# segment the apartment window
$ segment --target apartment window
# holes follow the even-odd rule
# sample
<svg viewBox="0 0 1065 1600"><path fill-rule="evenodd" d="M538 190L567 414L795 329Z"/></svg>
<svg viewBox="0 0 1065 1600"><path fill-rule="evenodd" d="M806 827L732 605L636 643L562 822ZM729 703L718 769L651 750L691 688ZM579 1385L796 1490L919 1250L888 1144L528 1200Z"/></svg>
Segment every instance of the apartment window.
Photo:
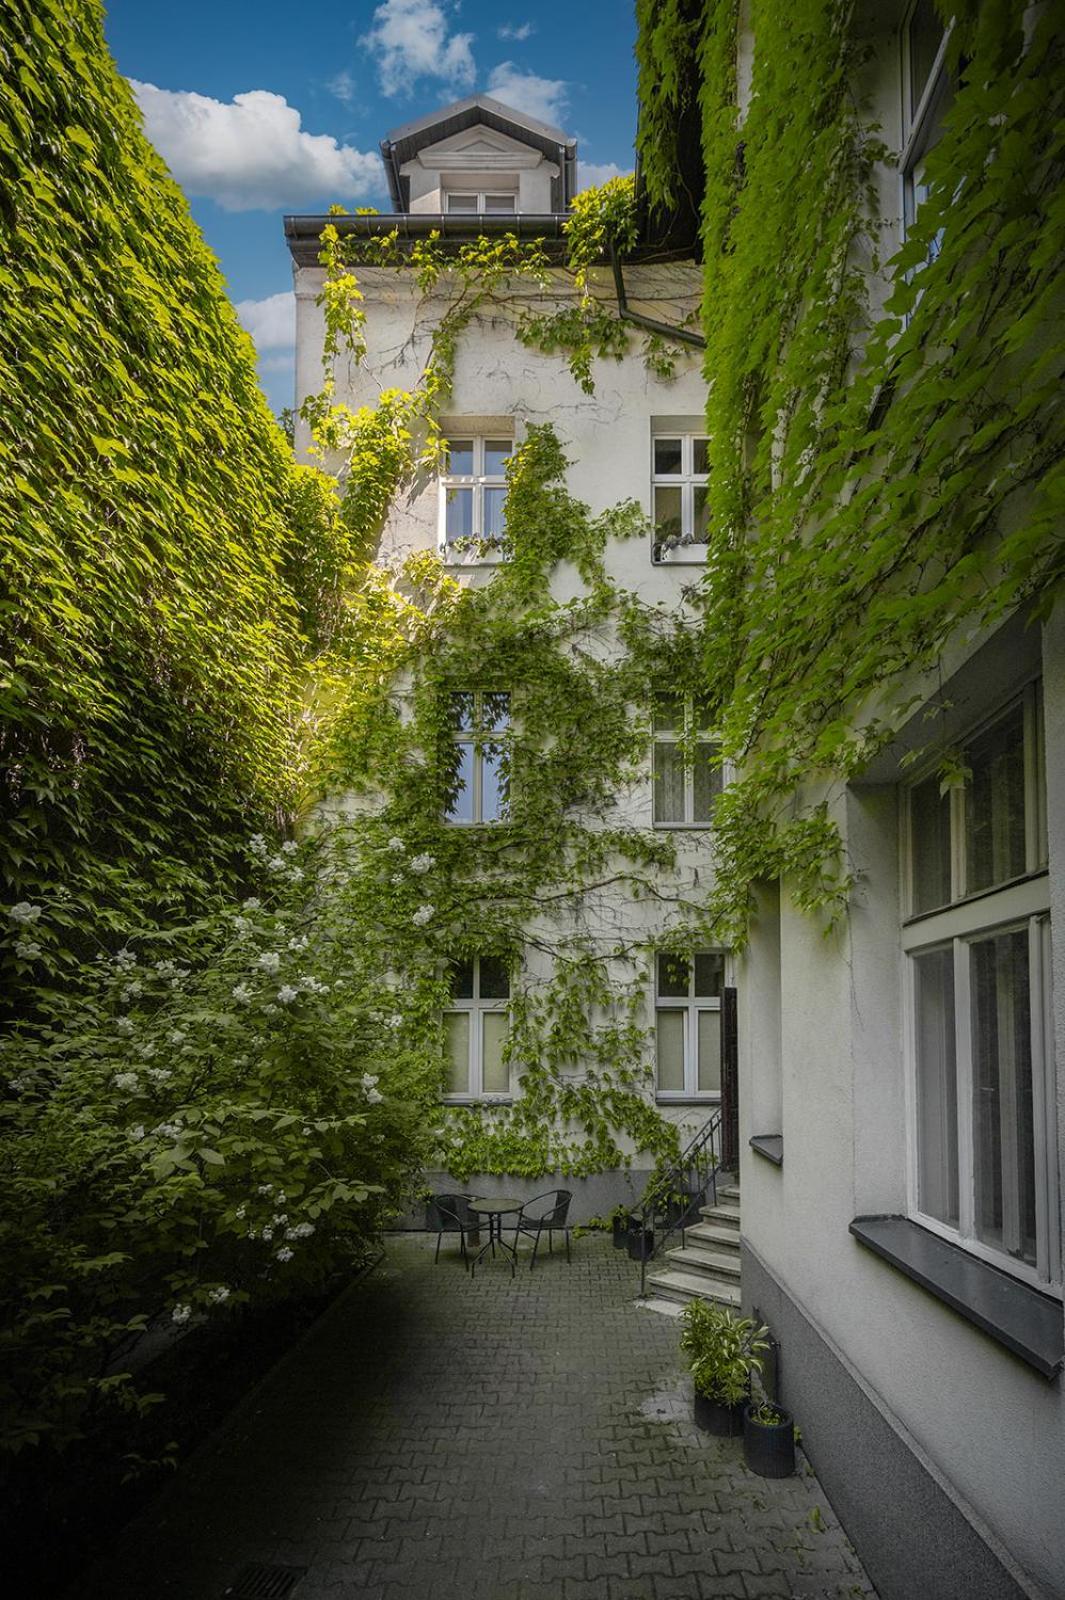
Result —
<svg viewBox="0 0 1065 1600"><path fill-rule="evenodd" d="M939 141L953 92L946 66L946 49L950 30L942 24L934 0L914 0L902 29L902 114L903 148L900 164L904 231L911 227L928 193L926 162L929 153ZM941 240L938 235L929 245L929 261L939 254Z"/></svg>
<svg viewBox="0 0 1065 1600"><path fill-rule="evenodd" d="M719 749L707 733L705 713L692 700L660 694L655 696L653 711L653 821L656 826L685 827L706 827L711 821L714 801L723 786Z"/></svg>
<svg viewBox="0 0 1065 1600"><path fill-rule="evenodd" d="M505 691L457 691L449 696L448 716L453 747L452 776L445 812L445 821L461 824L489 823L505 820L509 811L509 757L505 740L510 723L510 696Z"/></svg>
<svg viewBox="0 0 1065 1600"><path fill-rule="evenodd" d="M512 192L469 192L447 192L447 213L463 215L514 215L516 211L516 194Z"/></svg>
<svg viewBox="0 0 1065 1600"><path fill-rule="evenodd" d="M1051 1020L1050 914L1044 795L1041 696L1036 684L969 740L964 751L965 785L942 794L936 776L911 786L906 809L909 918L903 926L903 944L909 964L912 1023L911 1127L913 1148L911 1203L916 1219L1043 1288L1061 1281L1055 1142L1055 1077Z"/></svg>
<svg viewBox="0 0 1065 1600"><path fill-rule="evenodd" d="M719 952L700 952L690 958L660 951L656 957L655 1011L656 1089L659 1099L691 1099L719 1095L721 1082L721 995L724 982L724 956Z"/></svg>
<svg viewBox="0 0 1065 1600"><path fill-rule="evenodd" d="M655 434L652 439L652 488L654 535L653 560L704 560L708 523L708 441L705 434L678 432Z"/></svg>
<svg viewBox="0 0 1065 1600"><path fill-rule="evenodd" d="M511 1095L510 1066L503 1056L509 1029L510 976L506 961L502 957L485 955L453 961L449 967L450 1005L443 1015L448 1064L446 1098L463 1100Z"/></svg>
<svg viewBox="0 0 1065 1600"><path fill-rule="evenodd" d="M444 469L441 478L441 544L445 557L473 553L488 557L501 553L505 535L504 512L506 497L506 463L513 450L513 439L468 437L448 439Z"/></svg>

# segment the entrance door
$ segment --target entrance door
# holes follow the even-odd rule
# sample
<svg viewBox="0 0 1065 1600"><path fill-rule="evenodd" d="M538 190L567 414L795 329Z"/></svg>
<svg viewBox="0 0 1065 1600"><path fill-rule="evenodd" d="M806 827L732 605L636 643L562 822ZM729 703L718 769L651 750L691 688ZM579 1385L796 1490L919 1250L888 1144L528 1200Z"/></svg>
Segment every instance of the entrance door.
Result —
<svg viewBox="0 0 1065 1600"><path fill-rule="evenodd" d="M721 1100L722 1122L721 1165L723 1169L735 1174L739 1171L738 1063L738 1022L737 991L735 987L723 987L721 1001Z"/></svg>

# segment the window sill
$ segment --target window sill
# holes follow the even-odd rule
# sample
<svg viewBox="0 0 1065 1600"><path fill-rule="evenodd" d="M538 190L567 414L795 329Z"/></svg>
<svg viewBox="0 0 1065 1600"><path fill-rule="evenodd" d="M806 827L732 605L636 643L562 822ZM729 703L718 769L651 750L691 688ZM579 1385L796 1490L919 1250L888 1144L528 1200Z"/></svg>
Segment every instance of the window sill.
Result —
<svg viewBox="0 0 1065 1600"><path fill-rule="evenodd" d="M751 1137L748 1142L750 1147L753 1151L779 1168L783 1165L783 1136L778 1134L765 1134Z"/></svg>
<svg viewBox="0 0 1065 1600"><path fill-rule="evenodd" d="M503 552L482 551L460 552L445 547L440 552L441 562L445 567L463 569L475 567L491 567L505 563L508 558Z"/></svg>
<svg viewBox="0 0 1065 1600"><path fill-rule="evenodd" d="M682 546L672 551L652 552L652 565L657 566L672 566L679 565L706 566L708 546L704 545L697 546Z"/></svg>
<svg viewBox="0 0 1065 1600"><path fill-rule="evenodd" d="M696 1107L717 1106L720 1102L720 1091L712 1091L697 1095L662 1093L656 1093L656 1104L665 1106Z"/></svg>
<svg viewBox="0 0 1065 1600"><path fill-rule="evenodd" d="M654 822L652 825L655 830L667 831L710 832L713 825L711 821L701 821L697 822Z"/></svg>
<svg viewBox="0 0 1065 1600"><path fill-rule="evenodd" d="M1065 1363L1065 1329L1061 1302L1023 1283L902 1216L864 1216L853 1219L849 1231L862 1244L1026 1362L1047 1379L1054 1379Z"/></svg>
<svg viewBox="0 0 1065 1600"><path fill-rule="evenodd" d="M441 1103L446 1106L488 1106L509 1105L514 1103L514 1096L510 1094L486 1094L482 1095L463 1095L442 1096Z"/></svg>

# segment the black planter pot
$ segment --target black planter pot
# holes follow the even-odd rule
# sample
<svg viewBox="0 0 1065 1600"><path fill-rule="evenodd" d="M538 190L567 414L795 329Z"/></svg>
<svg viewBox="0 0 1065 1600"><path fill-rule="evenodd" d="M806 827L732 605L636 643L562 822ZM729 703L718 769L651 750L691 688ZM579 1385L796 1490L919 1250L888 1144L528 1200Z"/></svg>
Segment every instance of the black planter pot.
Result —
<svg viewBox="0 0 1065 1600"><path fill-rule="evenodd" d="M612 1225L613 1248L620 1249L627 1249L631 1218L614 1218Z"/></svg>
<svg viewBox="0 0 1065 1600"><path fill-rule="evenodd" d="M650 1259L653 1254L654 1242L654 1234L652 1229L644 1230L638 1221L628 1230L627 1241L629 1259L636 1261Z"/></svg>
<svg viewBox="0 0 1065 1600"><path fill-rule="evenodd" d="M791 1415L778 1408L784 1421L769 1425L752 1420L753 1407L749 1406L744 1411L743 1426L744 1454L747 1466L758 1475L768 1478L782 1478L795 1474L795 1459L794 1423Z"/></svg>
<svg viewBox="0 0 1065 1600"><path fill-rule="evenodd" d="M697 1427L719 1437L740 1437L744 1428L745 1401L735 1405L718 1402L697 1393L694 1396L694 1420Z"/></svg>

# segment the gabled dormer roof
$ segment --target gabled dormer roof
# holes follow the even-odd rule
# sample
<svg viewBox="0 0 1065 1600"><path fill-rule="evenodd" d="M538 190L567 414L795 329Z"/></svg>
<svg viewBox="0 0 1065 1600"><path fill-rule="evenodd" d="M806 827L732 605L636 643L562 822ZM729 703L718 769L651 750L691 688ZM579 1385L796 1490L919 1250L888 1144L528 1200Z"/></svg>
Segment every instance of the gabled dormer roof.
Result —
<svg viewBox="0 0 1065 1600"><path fill-rule="evenodd" d="M394 210L402 213L409 208L400 169L423 150L478 126L483 126L524 145L558 166L560 171L558 211L568 210L576 185L577 141L562 130L485 95L476 95L453 103L394 129L380 144Z"/></svg>

